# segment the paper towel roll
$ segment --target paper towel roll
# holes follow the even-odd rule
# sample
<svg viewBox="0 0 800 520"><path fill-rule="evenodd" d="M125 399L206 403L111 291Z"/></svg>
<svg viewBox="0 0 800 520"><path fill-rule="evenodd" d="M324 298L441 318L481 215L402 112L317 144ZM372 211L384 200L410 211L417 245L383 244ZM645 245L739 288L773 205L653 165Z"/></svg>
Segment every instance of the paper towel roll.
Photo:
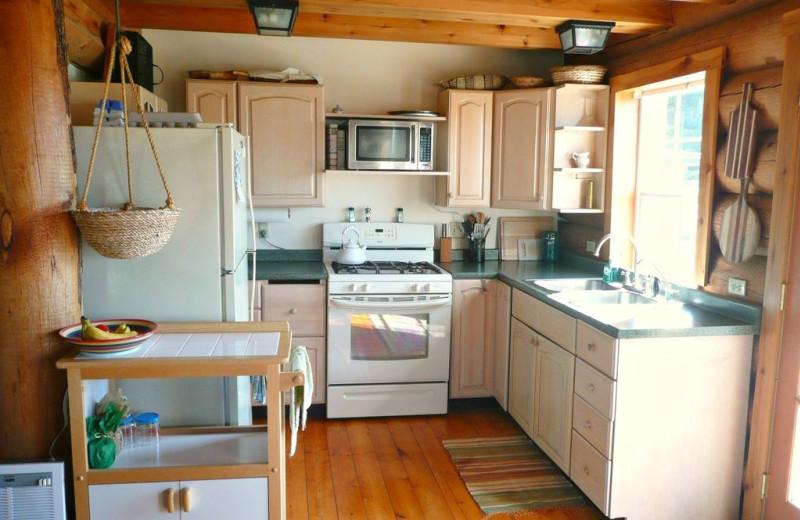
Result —
<svg viewBox="0 0 800 520"><path fill-rule="evenodd" d="M263 223L277 223L288 222L290 215L290 208L254 208L252 219L248 213L248 219L250 222Z"/></svg>

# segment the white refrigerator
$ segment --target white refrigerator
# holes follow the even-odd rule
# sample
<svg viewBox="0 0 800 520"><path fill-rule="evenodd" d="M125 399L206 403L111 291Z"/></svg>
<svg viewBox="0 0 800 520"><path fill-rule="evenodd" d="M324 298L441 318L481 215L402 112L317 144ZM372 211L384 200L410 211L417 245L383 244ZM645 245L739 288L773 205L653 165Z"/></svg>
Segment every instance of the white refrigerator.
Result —
<svg viewBox="0 0 800 520"><path fill-rule="evenodd" d="M132 259L111 259L102 256L82 240L82 273L81 280L84 314L91 319L140 318L156 321L243 321L249 320L248 275L248 166L246 138L228 126L212 127L207 128L150 128L162 167L180 216L169 242L159 251L149 256ZM231 378L164 380L125 380L118 383L135 410L160 412L162 425L251 424L249 379L245 377ZM98 147L87 202L88 207L119 207L129 200L124 128L103 127ZM129 128L133 199L136 207L162 207L165 203L166 195L145 130L141 128ZM74 127L78 180L78 197L83 195L96 128L92 127Z"/></svg>

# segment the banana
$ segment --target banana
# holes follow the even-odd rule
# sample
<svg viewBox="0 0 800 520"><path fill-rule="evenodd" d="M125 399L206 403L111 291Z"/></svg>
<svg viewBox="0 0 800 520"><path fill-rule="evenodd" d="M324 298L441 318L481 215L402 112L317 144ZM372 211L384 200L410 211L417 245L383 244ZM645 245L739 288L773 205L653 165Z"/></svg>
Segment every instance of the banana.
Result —
<svg viewBox="0 0 800 520"><path fill-rule="evenodd" d="M123 323L116 327L116 328L113 332L113 333L120 334L125 334L131 332L131 330L128 326L127 324Z"/></svg>
<svg viewBox="0 0 800 520"><path fill-rule="evenodd" d="M88 318L82 316L81 321L82 326L81 333L82 339L101 340L119 339L122 338L131 337L137 335L138 333L129 329L125 332L120 333L114 332L106 332L95 327Z"/></svg>

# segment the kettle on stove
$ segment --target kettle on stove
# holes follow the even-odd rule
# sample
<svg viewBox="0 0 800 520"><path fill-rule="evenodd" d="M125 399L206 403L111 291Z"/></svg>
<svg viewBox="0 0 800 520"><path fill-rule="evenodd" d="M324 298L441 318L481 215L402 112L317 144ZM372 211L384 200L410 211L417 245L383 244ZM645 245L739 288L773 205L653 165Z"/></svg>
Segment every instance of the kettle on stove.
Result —
<svg viewBox="0 0 800 520"><path fill-rule="evenodd" d="M366 245L361 243L360 231L355 227L349 226L342 231L342 244L341 248L337 253L334 260L339 263L353 265L361 264L367 261L365 254ZM355 231L357 238L356 242L352 237L345 243L345 236L349 230Z"/></svg>

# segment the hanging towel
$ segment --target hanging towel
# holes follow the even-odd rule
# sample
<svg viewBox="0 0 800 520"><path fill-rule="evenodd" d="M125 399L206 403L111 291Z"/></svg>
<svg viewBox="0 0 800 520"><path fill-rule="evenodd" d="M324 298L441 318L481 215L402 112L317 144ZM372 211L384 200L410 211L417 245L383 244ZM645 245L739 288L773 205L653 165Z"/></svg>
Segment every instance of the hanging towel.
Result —
<svg viewBox="0 0 800 520"><path fill-rule="evenodd" d="M252 388L253 400L258 403L262 405L266 405L266 377L262 375L260 376L250 376L250 383Z"/></svg>
<svg viewBox="0 0 800 520"><path fill-rule="evenodd" d="M306 348L299 345L292 348L290 359L290 370L303 373L304 379L304 384L292 387L290 393L290 423L291 435L290 456L294 455L296 449L297 433L299 428L305 431L307 415L307 411L311 404L313 389L313 375L310 362Z"/></svg>

